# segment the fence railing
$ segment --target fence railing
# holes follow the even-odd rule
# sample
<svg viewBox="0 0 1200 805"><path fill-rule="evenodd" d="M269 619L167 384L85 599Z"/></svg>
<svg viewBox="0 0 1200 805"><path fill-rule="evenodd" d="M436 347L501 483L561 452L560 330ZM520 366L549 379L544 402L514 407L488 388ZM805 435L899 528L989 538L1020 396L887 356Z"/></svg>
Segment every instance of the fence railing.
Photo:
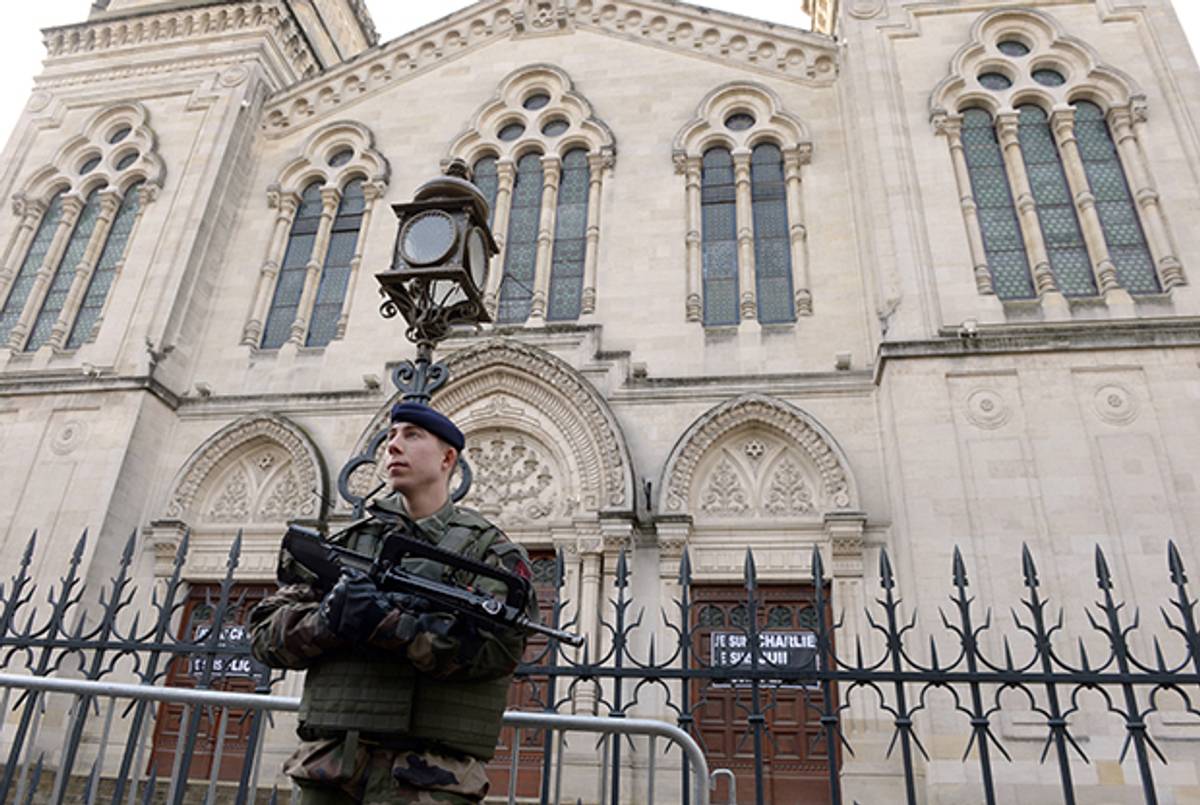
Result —
<svg viewBox="0 0 1200 805"><path fill-rule="evenodd" d="M963 761L971 760L981 801L993 804L1013 743L1002 740L1001 715L1016 708L1037 721L1042 762L1054 765L1062 802L1079 802L1077 770L1090 759L1081 737L1097 724L1083 721L1084 713L1105 713L1123 737L1119 760L1132 756L1143 801L1160 802L1156 771L1167 759L1150 721L1164 710L1192 725L1191 739L1200 739L1200 633L1181 555L1172 542L1166 549L1165 602L1153 628L1117 598L1105 554L1097 548L1094 565L1096 598L1084 629L1070 632L1061 609L1054 613L1029 550L1020 555L1022 596L1011 610L1009 633L973 599L963 556L956 549L949 572L950 607L918 625L916 612L906 612L888 554L879 551L878 593L852 629L830 605L831 583L816 549L800 597L780 604L772 586L759 584L753 556L747 551L742 583L716 601L710 587L694 584L687 552L682 557L672 610L648 620L630 595L631 573L623 552L609 576L613 585L592 646L580 653L550 642L517 670L522 709L551 714L585 705L614 723L648 712L669 720L698 743L709 765L730 767L740 801L767 802L798 757L809 777L784 784L808 786L827 802L842 803L845 774L855 759L848 728L865 702L891 725L885 754L897 764L896 780L906 803L918 803L921 768L930 759L918 727L933 709L962 718ZM131 537L93 615L81 604L83 537L42 607L33 605L35 590L29 570L36 543L31 538L16 573L0 592L0 672L37 677L67 676L90 682L131 681L138 689L183 683L198 690L238 687L251 697L265 696L280 678L251 660L237 617L252 603L246 589L234 584L241 538L232 541L224 579L199 595L182 579L189 541L182 539L169 577L157 584L148 604L136 605L130 570L136 540ZM223 752L256 759L262 748L263 710L255 707L215 725L204 707L185 704L170 725L148 699L131 700L116 718L116 700L84 693L63 719L61 749L53 756L58 794L74 772L81 740L90 721L102 757L113 734L123 743L108 799L115 805L134 805L129 782L168 768L173 778L168 802L181 803L186 776L201 754L217 777ZM19 803L38 767L38 733L47 717L44 696L0 692L0 706L17 716L3 734L9 751L0 782L0 802L17 790ZM552 802L552 770L564 757L552 734L527 727L507 747L514 771L536 766L541 803ZM614 739L607 743L602 803L637 800L626 778L633 764L655 763L656 752L623 758L633 744ZM681 751L679 796L686 805L704 802L695 786L698 755ZM534 568L543 589L563 590L564 566L560 556ZM170 757L146 763L149 729L172 739ZM257 790L258 762L241 765L237 805ZM787 734L780 712L785 701L807 720L799 734ZM548 617L559 628L573 603L556 598ZM99 763L85 772L94 787L102 774Z"/></svg>

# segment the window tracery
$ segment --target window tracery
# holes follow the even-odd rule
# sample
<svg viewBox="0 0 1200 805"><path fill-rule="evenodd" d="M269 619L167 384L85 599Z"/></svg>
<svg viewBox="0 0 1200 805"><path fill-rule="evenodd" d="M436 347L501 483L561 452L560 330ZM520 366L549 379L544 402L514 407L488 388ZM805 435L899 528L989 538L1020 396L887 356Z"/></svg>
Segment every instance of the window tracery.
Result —
<svg viewBox="0 0 1200 805"><path fill-rule="evenodd" d="M1110 303L1139 295L1160 293L1186 281L1170 237L1140 141L1146 120L1145 99L1131 78L1099 61L1091 47L1064 34L1052 18L1031 10L1001 10L984 15L976 24L971 41L954 57L951 74L934 91L930 109L936 131L947 138L959 188L977 290L1007 300L1034 299L1054 294L1066 297L1102 297Z"/></svg>
<svg viewBox="0 0 1200 805"><path fill-rule="evenodd" d="M804 123L783 109L777 95L761 85L739 82L718 87L701 101L695 117L677 135L673 146L676 172L685 176L688 210L686 319L710 326L727 326L754 319L763 324L787 323L812 312L806 229L804 223L801 168L811 160L811 141Z"/></svg>
<svg viewBox="0 0 1200 805"><path fill-rule="evenodd" d="M81 133L65 143L50 163L37 171L14 198L14 210L21 219L7 262L0 269L0 344L15 352L33 352L46 345L55 350L75 349L93 338L98 330L108 294L122 266L126 249L140 214L160 186L164 170L144 108L138 104L119 104L100 111L84 124Z"/></svg>
<svg viewBox="0 0 1200 805"><path fill-rule="evenodd" d="M492 228L501 250L488 279L485 300L498 323L538 326L548 321L570 321L595 312L602 183L614 165L615 143L609 127L594 117L590 103L575 91L568 74L553 65L537 64L514 71L501 82L497 94L474 115L470 127L451 144L448 158L461 158L473 167L473 180L489 200Z"/></svg>
<svg viewBox="0 0 1200 805"><path fill-rule="evenodd" d="M284 166L278 182L268 190L268 203L277 213L240 343L264 349L278 349L285 345L323 347L344 335L348 317L345 300L352 297L361 263L363 233L367 230L376 201L384 194L390 176L387 160L375 148L370 130L358 123L344 121L331 124L314 133L302 147L302 153Z"/></svg>

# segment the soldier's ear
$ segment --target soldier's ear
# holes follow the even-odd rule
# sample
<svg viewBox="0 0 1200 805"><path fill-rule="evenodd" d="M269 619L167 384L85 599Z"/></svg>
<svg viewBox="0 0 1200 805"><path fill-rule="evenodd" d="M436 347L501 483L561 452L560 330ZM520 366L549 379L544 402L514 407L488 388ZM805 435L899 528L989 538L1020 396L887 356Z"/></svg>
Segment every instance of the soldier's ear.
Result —
<svg viewBox="0 0 1200 805"><path fill-rule="evenodd" d="M444 471L452 472L457 462L458 457L458 453L457 449L443 442L444 448L443 452L442 467Z"/></svg>

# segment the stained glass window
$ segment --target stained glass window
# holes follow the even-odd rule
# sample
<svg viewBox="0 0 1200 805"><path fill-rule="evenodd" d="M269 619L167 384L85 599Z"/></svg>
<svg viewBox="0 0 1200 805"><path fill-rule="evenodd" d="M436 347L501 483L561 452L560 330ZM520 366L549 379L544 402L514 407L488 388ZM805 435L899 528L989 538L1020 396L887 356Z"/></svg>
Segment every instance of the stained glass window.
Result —
<svg viewBox="0 0 1200 805"><path fill-rule="evenodd" d="M1012 87L1012 82L1008 77L1001 73L995 72L988 72L979 75L978 79L981 86L988 89L995 90L1004 90Z"/></svg>
<svg viewBox="0 0 1200 805"><path fill-rule="evenodd" d="M1096 200L1096 208L1110 255L1116 267L1118 283L1131 293L1159 293L1161 289L1152 258L1119 158L1102 110L1091 102L1075 103L1076 115L1076 137L1090 188Z"/></svg>
<svg viewBox="0 0 1200 805"><path fill-rule="evenodd" d="M579 317L584 274L584 265L588 208L589 168L586 150L574 148L564 156L556 209L555 237L552 255L547 320L573 320Z"/></svg>
<svg viewBox="0 0 1200 805"><path fill-rule="evenodd" d="M509 219L497 320L501 323L523 322L529 315L532 299L536 263L543 179L540 154L532 153L524 156L518 161Z"/></svg>
<svg viewBox="0 0 1200 805"><path fill-rule="evenodd" d="M1027 55L1030 51L1029 47L1017 40L1006 40L999 43L997 47L1004 55L1012 57L1021 57Z"/></svg>
<svg viewBox="0 0 1200 805"><path fill-rule="evenodd" d="M991 115L985 109L971 108L963 112L962 140L987 260L996 294L1002 299L1032 298L1034 293L1025 247L1002 154Z"/></svg>
<svg viewBox="0 0 1200 805"><path fill-rule="evenodd" d="M779 148L775 144L765 143L754 147L751 159L751 184L754 236L756 285L759 320L765 324L794 321L791 253L788 226L783 158Z"/></svg>
<svg viewBox="0 0 1200 805"><path fill-rule="evenodd" d="M738 323L738 297L735 182L732 156L726 148L711 148L703 155L701 179L703 318L705 326L733 325Z"/></svg>
<svg viewBox="0 0 1200 805"><path fill-rule="evenodd" d="M320 182L314 182L305 189L294 219L264 330L262 347L268 349L278 348L286 342L298 308L304 285L307 264L311 256L319 224L322 207Z"/></svg>
<svg viewBox="0 0 1200 805"><path fill-rule="evenodd" d="M473 182L482 192L488 201L489 211L489 224L494 221L495 213L495 204L498 188L497 159L492 156L486 156L476 161L472 171Z"/></svg>
<svg viewBox="0 0 1200 805"><path fill-rule="evenodd" d="M80 214L66 248L56 267L48 290L24 348L27 351L34 351L47 342L64 305L75 276L76 268L83 258L96 224L100 206L99 192L93 190Z"/></svg>
<svg viewBox="0 0 1200 805"><path fill-rule="evenodd" d="M126 191L121 205L111 225L102 251L90 279L72 329L66 344L67 348L74 349L90 338L114 279L117 268L124 256L128 240L139 209L139 184L135 184Z"/></svg>
<svg viewBox="0 0 1200 805"><path fill-rule="evenodd" d="M1031 76L1036 82L1045 86L1053 87L1062 86L1066 80L1064 76L1059 71L1052 69L1046 68L1032 71Z"/></svg>
<svg viewBox="0 0 1200 805"><path fill-rule="evenodd" d="M62 215L62 192L52 198L32 239L25 257L10 287L7 299L0 311L0 344L7 339L14 325L18 322L34 282L35 276L47 254Z"/></svg>
<svg viewBox="0 0 1200 805"><path fill-rule="evenodd" d="M355 179L347 184L342 193L342 197L332 227L311 318L306 346L325 346L334 338L342 309L353 258L359 235L365 203L362 179Z"/></svg>
<svg viewBox="0 0 1200 805"><path fill-rule="evenodd" d="M1090 260L1079 224L1073 198L1069 188L1047 115L1040 107L1031 104L1019 107L1019 141L1051 268L1060 290L1067 296L1082 296L1095 295L1097 291Z"/></svg>

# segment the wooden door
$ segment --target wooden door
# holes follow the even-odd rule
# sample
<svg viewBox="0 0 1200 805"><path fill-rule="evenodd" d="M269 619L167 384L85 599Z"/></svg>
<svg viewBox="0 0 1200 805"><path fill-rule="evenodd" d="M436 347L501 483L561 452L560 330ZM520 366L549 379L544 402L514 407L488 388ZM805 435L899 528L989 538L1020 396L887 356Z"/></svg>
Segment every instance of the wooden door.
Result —
<svg viewBox="0 0 1200 805"><path fill-rule="evenodd" d="M517 796L537 798L541 793L545 732L541 730L521 730L517 772ZM558 592L555 583L555 559L553 551L531 551L530 555L533 585L537 595L540 616L543 623L551 623ZM511 773L515 730L505 727L500 734L496 755L488 766L491 795L507 795ZM548 694L547 677L538 677L514 682L509 691L508 710L544 711ZM528 641L523 662L542 665L550 662L547 654L548 638L535 634ZM560 689L556 695L561 698L564 693Z"/></svg>
<svg viewBox="0 0 1200 805"><path fill-rule="evenodd" d="M767 725L760 744L765 803L819 805L830 802L828 779L830 758L820 720L822 694L819 688L789 684L760 684L758 705ZM731 800L724 780L712 794L712 802L755 802L755 758L753 733L749 728L753 694L748 682L727 685L696 681L693 685L697 729L711 769L732 769L736 782L736 800ZM762 633L759 659L800 668L815 662L815 632L818 614L812 603L811 586L768 586L758 589L757 629ZM740 586L707 586L694 588L692 615L697 662L748 665L746 590Z"/></svg>
<svg viewBox="0 0 1200 805"><path fill-rule="evenodd" d="M222 724L225 728L218 779L224 781L240 780L249 749L250 720L243 709L207 708L202 710L191 761L186 776L191 779L207 779L211 774ZM155 770L159 780L169 779L173 771L176 751L181 739L185 739L192 713L179 704L162 704L156 718L152 752L148 772ZM190 643L200 643L213 627L214 608L219 596L219 585L192 584L184 610L179 638ZM277 588L273 585L234 585L230 595L230 609L221 628L226 641L249 640L245 630L250 610ZM211 689L235 692L254 692L259 674L266 669L246 655L231 657L217 657ZM166 685L194 688L203 672L204 656L194 655L175 659L169 667ZM224 670L224 677L220 676L216 669Z"/></svg>

